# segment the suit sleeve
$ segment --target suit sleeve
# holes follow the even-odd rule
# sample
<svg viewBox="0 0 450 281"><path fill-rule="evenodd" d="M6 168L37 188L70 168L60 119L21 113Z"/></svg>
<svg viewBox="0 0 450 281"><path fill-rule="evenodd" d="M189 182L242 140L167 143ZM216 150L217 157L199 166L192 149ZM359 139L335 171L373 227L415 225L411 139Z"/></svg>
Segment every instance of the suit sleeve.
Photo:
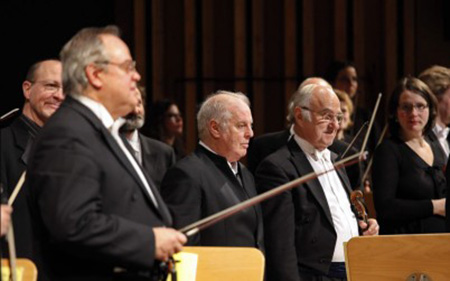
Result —
<svg viewBox="0 0 450 281"><path fill-rule="evenodd" d="M195 222L202 218L201 216L202 194L201 188L196 177L179 166L175 166L167 171L162 182L161 189L161 194L163 199L169 208L170 211L173 218L173 224L174 228L179 229ZM189 238L187 245L200 245L200 234L197 234Z"/></svg>
<svg viewBox="0 0 450 281"><path fill-rule="evenodd" d="M93 157L92 153L83 141L75 139L70 140L64 145L56 145L57 140L51 139L36 149L35 156L30 167L28 179L32 193L33 201L38 209L39 217L48 232L50 239L49 243L62 250L84 259L108 262L126 267L131 266L136 267L151 268L154 262L155 242L153 231L151 225L136 222L104 209L102 195L106 187L101 185L102 179L105 175L105 169L99 166L99 162ZM128 187L124 186L122 192L126 192Z"/></svg>
<svg viewBox="0 0 450 281"><path fill-rule="evenodd" d="M291 191L286 191L262 203L263 218L266 252L266 281L272 281L280 280L287 281L299 281L295 240L295 211ZM286 172L278 165L270 160L272 158L266 158L259 166L256 172L256 182L258 193L263 193L290 181L290 179Z"/></svg>
<svg viewBox="0 0 450 281"><path fill-rule="evenodd" d="M432 215L432 205L431 200L417 200L397 197L400 172L401 156L400 152L394 143L390 142L385 142L376 149L374 156L372 175L374 195L374 199L377 215L380 219L389 220L412 220L427 217Z"/></svg>

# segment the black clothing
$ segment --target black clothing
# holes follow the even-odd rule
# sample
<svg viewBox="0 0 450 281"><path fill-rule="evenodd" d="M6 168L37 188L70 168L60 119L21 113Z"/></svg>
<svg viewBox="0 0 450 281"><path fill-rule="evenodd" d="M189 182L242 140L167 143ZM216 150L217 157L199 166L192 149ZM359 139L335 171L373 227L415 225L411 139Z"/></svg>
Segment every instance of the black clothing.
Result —
<svg viewBox="0 0 450 281"><path fill-rule="evenodd" d="M445 228L445 217L433 215L432 199L444 198L446 193L446 181L443 170L445 160L439 156L437 144L429 141L434 157L433 166L429 165L411 149L408 145L398 138L392 138L384 141L377 149L374 156L372 175L373 185L374 201L381 234L398 234L431 233L443 232Z"/></svg>

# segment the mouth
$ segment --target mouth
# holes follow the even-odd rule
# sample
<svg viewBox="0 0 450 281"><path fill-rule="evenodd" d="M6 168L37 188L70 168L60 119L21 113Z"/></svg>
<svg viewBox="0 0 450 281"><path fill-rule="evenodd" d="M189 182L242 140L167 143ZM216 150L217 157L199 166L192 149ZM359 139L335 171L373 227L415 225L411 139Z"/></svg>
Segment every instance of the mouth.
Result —
<svg viewBox="0 0 450 281"><path fill-rule="evenodd" d="M56 110L57 109L59 108L61 103L47 103L46 105L51 108Z"/></svg>

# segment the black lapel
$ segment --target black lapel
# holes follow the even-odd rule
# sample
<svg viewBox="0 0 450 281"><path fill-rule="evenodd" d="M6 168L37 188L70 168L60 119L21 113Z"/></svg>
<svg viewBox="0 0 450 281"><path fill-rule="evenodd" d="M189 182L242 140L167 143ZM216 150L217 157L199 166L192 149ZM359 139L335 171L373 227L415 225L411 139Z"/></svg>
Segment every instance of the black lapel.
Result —
<svg viewBox="0 0 450 281"><path fill-rule="evenodd" d="M291 156L289 160L292 162L298 173L298 177L314 172L314 171L305 154L301 149L296 142L293 137L288 144L288 148L291 152ZM317 201L323 210L332 226L333 225L332 218L329 206L327 202L326 197L318 179L315 178L303 184L304 188L309 189L311 193Z"/></svg>
<svg viewBox="0 0 450 281"><path fill-rule="evenodd" d="M16 147L22 152L21 159L24 165L26 166L27 164L28 156L32 145L33 139L32 141L31 136L27 129L27 126L21 118L21 116L19 116L11 125L11 130L14 137Z"/></svg>
<svg viewBox="0 0 450 281"><path fill-rule="evenodd" d="M122 150L117 142L111 134L103 125L96 115L92 112L86 107L79 102L68 96L65 101L73 107L76 111L85 116L88 121L101 133L105 141L119 161L124 167L132 176L135 180L140 188L142 189L143 193L149 202L149 204L160 216L164 220L171 222L170 214L168 218L162 214L161 210L155 206L145 186L134 169L132 165L129 161L125 154ZM162 209L166 208L165 207L164 203L160 204L160 201L157 199L158 205L163 207ZM159 195L154 192L155 198L161 198ZM149 181L149 185L154 185L154 183ZM123 143L127 146L127 141Z"/></svg>

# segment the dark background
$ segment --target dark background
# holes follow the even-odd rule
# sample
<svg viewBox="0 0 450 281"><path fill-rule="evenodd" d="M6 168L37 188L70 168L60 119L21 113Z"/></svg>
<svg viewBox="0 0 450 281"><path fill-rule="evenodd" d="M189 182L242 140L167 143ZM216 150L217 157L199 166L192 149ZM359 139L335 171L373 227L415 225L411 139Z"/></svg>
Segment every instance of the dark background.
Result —
<svg viewBox="0 0 450 281"><path fill-rule="evenodd" d="M347 59L355 61L360 77L361 104L371 109L379 91L384 93L383 106L396 81L405 74L416 75L425 68L434 64L450 67L450 1L436 0L227 0L99 0L84 1L7 0L0 2L0 23L2 55L0 115L23 104L21 85L29 66L38 60L57 57L62 46L82 27L117 24L123 32L123 37L138 62L138 69L142 76L142 84L146 86L150 101L168 97L178 102L185 118L186 143L189 151L196 144L195 114L198 104L208 94L218 89L238 90L248 94L252 102L256 135L282 129L284 125L285 107L291 94L305 77L322 74L333 59ZM384 121L381 113L378 121Z"/></svg>

